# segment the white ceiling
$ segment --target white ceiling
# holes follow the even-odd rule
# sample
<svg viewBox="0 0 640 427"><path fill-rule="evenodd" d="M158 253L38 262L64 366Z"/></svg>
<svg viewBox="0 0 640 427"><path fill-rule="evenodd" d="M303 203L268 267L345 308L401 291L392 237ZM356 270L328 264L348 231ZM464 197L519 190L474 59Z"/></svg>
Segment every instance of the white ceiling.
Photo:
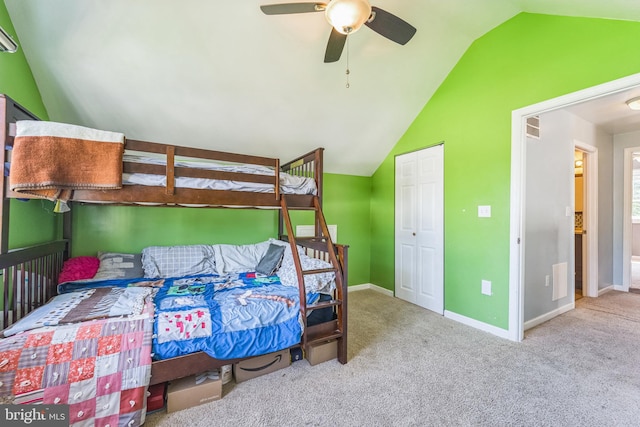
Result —
<svg viewBox="0 0 640 427"><path fill-rule="evenodd" d="M371 3L410 22L418 31L408 45L399 46L365 27L351 36L340 61L329 65L322 62L330 30L322 13L273 16L263 15L258 6L282 0L247 1L177 0L4 0L51 119L122 132L130 138L276 157L286 160L320 146L325 147L325 169L329 172L369 176L374 172L472 42L479 37L520 12L640 20L640 0L376 0ZM350 88L345 87L348 55Z"/></svg>
<svg viewBox="0 0 640 427"><path fill-rule="evenodd" d="M628 108L626 101L640 96L640 88L634 88L628 90L607 95L598 99L574 105L566 108L566 110L596 125L602 130L612 135L632 132L640 130L640 111L635 111Z"/></svg>

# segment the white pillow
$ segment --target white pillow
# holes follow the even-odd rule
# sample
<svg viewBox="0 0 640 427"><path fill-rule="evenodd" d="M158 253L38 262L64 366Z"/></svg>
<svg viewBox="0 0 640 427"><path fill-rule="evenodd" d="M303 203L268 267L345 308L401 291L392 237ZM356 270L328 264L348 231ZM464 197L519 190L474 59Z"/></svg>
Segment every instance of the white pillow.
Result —
<svg viewBox="0 0 640 427"><path fill-rule="evenodd" d="M269 241L245 245L239 245L219 244L213 245L213 249L215 260L215 266L217 274L222 275L229 273L237 273L255 271L256 266L269 248Z"/></svg>
<svg viewBox="0 0 640 427"><path fill-rule="evenodd" d="M298 287L298 279L293 258L290 243L278 240L270 239L268 243L280 244L286 247L284 255L280 267L277 272L282 284L286 286ZM318 292L325 293L331 293L335 288L335 272L322 273L304 276L305 287L306 293L314 293ZM331 268L333 264L319 259L309 257L301 246L297 246L297 248L303 270L310 270Z"/></svg>
<svg viewBox="0 0 640 427"><path fill-rule="evenodd" d="M182 246L154 246L143 249L142 254L142 261L145 277L149 278L162 277L180 277L201 274L216 274L216 270L213 247L210 245L186 245Z"/></svg>
<svg viewBox="0 0 640 427"><path fill-rule="evenodd" d="M306 293L331 293L335 288L335 272L327 272L304 276L305 287ZM277 272L282 284L287 286L298 287L298 278L290 248L286 249L281 266ZM332 264L322 260L310 257L303 253L299 252L301 264L303 270L311 270L331 268Z"/></svg>
<svg viewBox="0 0 640 427"><path fill-rule="evenodd" d="M99 252L98 257L100 262L98 270L93 278L94 280L123 279L139 278L144 277L143 267L141 260L141 254L116 253L106 252Z"/></svg>

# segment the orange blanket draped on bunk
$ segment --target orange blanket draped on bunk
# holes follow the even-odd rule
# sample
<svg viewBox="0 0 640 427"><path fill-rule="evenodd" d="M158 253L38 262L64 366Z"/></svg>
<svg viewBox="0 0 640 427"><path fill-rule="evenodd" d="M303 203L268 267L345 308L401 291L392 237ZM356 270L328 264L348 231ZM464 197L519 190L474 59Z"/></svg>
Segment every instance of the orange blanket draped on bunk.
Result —
<svg viewBox="0 0 640 427"><path fill-rule="evenodd" d="M18 121L16 125L16 135L11 156L10 179L10 190L52 200L66 202L69 198L73 189L122 189L122 159L124 148L124 135L120 133L104 131L73 125L41 121Z"/></svg>

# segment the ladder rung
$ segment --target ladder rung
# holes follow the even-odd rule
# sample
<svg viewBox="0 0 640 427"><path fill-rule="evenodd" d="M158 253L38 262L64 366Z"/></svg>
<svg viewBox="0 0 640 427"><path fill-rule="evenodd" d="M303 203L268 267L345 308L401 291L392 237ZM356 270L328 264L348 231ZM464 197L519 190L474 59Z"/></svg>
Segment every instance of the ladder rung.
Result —
<svg viewBox="0 0 640 427"><path fill-rule="evenodd" d="M335 300L331 300L318 302L319 303L311 304L307 305L307 310L312 310L325 308L329 307L338 306L342 304L342 300Z"/></svg>
<svg viewBox="0 0 640 427"><path fill-rule="evenodd" d="M337 268L325 268L325 269L305 270L302 271L302 274L305 275L319 274L321 273L336 272L337 270Z"/></svg>
<svg viewBox="0 0 640 427"><path fill-rule="evenodd" d="M308 345L316 343L329 341L335 339L340 338L343 336L342 332L338 331L334 331L334 332L329 334L325 334L321 336L315 337L312 339L308 339L307 342L307 347Z"/></svg>
<svg viewBox="0 0 640 427"><path fill-rule="evenodd" d="M315 339L323 336L341 332L337 319L335 319L328 322L325 322L307 327L305 331L307 335L308 339L314 340Z"/></svg>

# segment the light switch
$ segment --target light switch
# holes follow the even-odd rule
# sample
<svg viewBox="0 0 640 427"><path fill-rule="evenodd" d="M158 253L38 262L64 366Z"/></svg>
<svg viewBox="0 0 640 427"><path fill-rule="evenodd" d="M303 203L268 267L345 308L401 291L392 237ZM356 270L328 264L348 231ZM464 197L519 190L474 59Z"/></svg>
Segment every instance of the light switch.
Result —
<svg viewBox="0 0 640 427"><path fill-rule="evenodd" d="M482 205L484 206L478 206L478 217L491 217L491 206L487 205Z"/></svg>
<svg viewBox="0 0 640 427"><path fill-rule="evenodd" d="M491 281L486 280L482 280L481 285L481 293L485 295L492 295L491 288Z"/></svg>

